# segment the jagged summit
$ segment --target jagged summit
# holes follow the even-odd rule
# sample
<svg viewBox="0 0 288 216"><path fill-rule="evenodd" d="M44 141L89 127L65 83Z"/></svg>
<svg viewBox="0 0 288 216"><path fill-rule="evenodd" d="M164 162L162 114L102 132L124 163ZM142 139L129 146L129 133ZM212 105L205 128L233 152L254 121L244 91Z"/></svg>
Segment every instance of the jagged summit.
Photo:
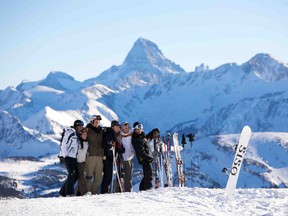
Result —
<svg viewBox="0 0 288 216"><path fill-rule="evenodd" d="M255 73L255 75L262 79L266 81L275 81L284 79L288 79L288 69L287 65L286 65L280 61L272 57L271 55L263 53L258 53L260 54L257 54L253 57L246 63L244 64L247 68L247 65L251 71Z"/></svg>
<svg viewBox="0 0 288 216"><path fill-rule="evenodd" d="M100 74L97 78L89 80L87 82L99 82L108 86L112 88L120 89L127 88L134 86L140 86L159 83L168 76L172 74L176 74L185 73L184 69L183 69L178 65L166 58L156 44L148 40L143 38L139 38L134 44L132 48L129 52L122 65L118 66L113 66L109 69Z"/></svg>
<svg viewBox="0 0 288 216"><path fill-rule="evenodd" d="M162 53L161 51L156 44L148 40L143 38L139 38L134 44L132 48L129 52L124 62L124 64L135 64L139 63L142 64L143 62L150 63L157 63L154 61L159 60L164 60L165 58Z"/></svg>
<svg viewBox="0 0 288 216"><path fill-rule="evenodd" d="M201 64L200 65L195 67L195 72L202 72L209 71L209 66L203 63Z"/></svg>
<svg viewBox="0 0 288 216"><path fill-rule="evenodd" d="M156 44L149 40L140 37L134 44L132 48L129 52L123 64L128 66L132 69L138 69L140 65L141 66L145 68L148 66L152 67L162 72L162 75L165 75L165 73L170 73L174 74L181 73L185 72L180 66L175 64L165 57L162 52L158 47ZM164 70L161 71L161 67L165 67ZM149 69L151 68L146 68Z"/></svg>

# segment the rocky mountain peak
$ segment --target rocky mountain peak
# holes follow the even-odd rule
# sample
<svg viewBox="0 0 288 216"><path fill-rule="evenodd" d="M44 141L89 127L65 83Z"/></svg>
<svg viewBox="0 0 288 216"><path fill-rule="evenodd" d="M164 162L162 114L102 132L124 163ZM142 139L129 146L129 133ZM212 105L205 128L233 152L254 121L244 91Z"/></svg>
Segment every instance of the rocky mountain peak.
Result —
<svg viewBox="0 0 288 216"><path fill-rule="evenodd" d="M244 66L248 66L251 71L257 76L262 79L266 81L275 81L284 79L288 79L288 68L286 64L272 57L271 55L263 53L259 53L261 54L257 54L248 61Z"/></svg>
<svg viewBox="0 0 288 216"><path fill-rule="evenodd" d="M146 63L156 63L157 61L164 60L165 58L162 53L161 51L156 44L148 40L143 38L139 38L134 44L132 48L129 52L124 62L124 64L136 64L140 63L141 64L145 62Z"/></svg>
<svg viewBox="0 0 288 216"><path fill-rule="evenodd" d="M166 58L156 44L148 40L143 38L139 38L134 44L132 48L129 52L122 65L118 66L114 66L100 74L96 79L89 80L89 83L95 83L99 82L108 86L112 88L119 89L124 89L129 88L133 86L140 86L159 83L168 76L172 74L176 74L185 73L184 69L183 69L178 65Z"/></svg>

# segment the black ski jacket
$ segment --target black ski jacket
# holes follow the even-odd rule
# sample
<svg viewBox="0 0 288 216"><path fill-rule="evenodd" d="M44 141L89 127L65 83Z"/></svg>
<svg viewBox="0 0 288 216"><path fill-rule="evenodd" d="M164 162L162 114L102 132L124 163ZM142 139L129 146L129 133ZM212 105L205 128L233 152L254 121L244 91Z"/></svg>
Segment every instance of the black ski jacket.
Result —
<svg viewBox="0 0 288 216"><path fill-rule="evenodd" d="M141 164L146 163L152 163L153 161L153 157L152 152L149 146L144 132L140 133L142 134L137 134L134 132L133 131L132 138L132 144L135 150L138 162Z"/></svg>
<svg viewBox="0 0 288 216"><path fill-rule="evenodd" d="M115 152L122 153L126 152L125 151L125 149L121 147L120 137L114 131L111 127L109 127L104 129L103 139L104 155L105 155L107 159L113 160L113 152L112 143L115 142L116 144Z"/></svg>

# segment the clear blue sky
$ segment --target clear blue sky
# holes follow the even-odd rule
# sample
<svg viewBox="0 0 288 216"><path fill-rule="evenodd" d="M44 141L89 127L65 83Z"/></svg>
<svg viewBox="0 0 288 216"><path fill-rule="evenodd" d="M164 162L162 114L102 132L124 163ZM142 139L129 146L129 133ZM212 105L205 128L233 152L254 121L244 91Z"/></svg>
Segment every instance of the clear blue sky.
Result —
<svg viewBox="0 0 288 216"><path fill-rule="evenodd" d="M50 71L64 71L81 81L96 76L113 65L120 65L124 60L128 52L139 37L143 37L156 43L166 57L183 67L187 71L193 71L195 67L202 63L208 64L212 69L225 63L232 62L242 64L258 53L262 52L271 54L283 62L288 62L288 0L243 0L239 1L209 0L185 0L171 1L163 0L129 1L47 0L0 0L0 90L10 86L17 86L23 80L35 81L45 78Z"/></svg>

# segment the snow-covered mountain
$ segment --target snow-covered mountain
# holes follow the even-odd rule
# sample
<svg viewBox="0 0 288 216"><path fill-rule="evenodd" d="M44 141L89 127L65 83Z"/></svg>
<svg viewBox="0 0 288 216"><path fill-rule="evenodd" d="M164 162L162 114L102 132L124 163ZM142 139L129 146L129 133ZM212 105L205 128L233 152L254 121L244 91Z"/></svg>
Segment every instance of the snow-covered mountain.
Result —
<svg viewBox="0 0 288 216"><path fill-rule="evenodd" d="M50 72L45 79L38 81L34 82L30 82L24 81L19 85L18 84L17 89L21 91L25 90L30 89L35 86L44 86L55 89L65 91L70 91L68 90L75 91L81 87L82 85L82 83L78 81L77 81L71 76L63 72L59 71L52 71L54 72Z"/></svg>
<svg viewBox="0 0 288 216"><path fill-rule="evenodd" d="M284 63L277 60L268 54L257 54L249 61L244 65L247 67L247 70L251 70L256 75L260 78L266 81L274 81L288 79L288 69L287 64Z"/></svg>
<svg viewBox="0 0 288 216"><path fill-rule="evenodd" d="M52 140L36 132L24 127L19 120L5 111L0 111L0 138L1 136L0 143L0 157L2 158L16 156L30 156L37 157L49 154L56 154L59 150L59 146Z"/></svg>
<svg viewBox="0 0 288 216"><path fill-rule="evenodd" d="M156 44L148 40L143 38L139 38L134 44L132 48L125 59L122 65L118 66L113 66L109 69L100 74L97 78L90 79L85 82L86 84L95 83L101 83L110 87L114 89L124 89L129 88L135 86L142 86L159 83L160 82L171 75L182 74L186 72L178 65L172 62L163 55L161 51Z"/></svg>
<svg viewBox="0 0 288 216"><path fill-rule="evenodd" d="M284 75L276 81L268 82L258 77L254 70L247 70L247 63L242 65L230 64L223 65L213 70L202 72L196 72L183 75L176 75L174 78L161 83L143 88L138 88L128 89L117 94L117 98L112 109L117 111L121 119L131 121L135 120L135 116L149 129L156 127L166 130L171 129L175 131L192 132L196 133L201 136L239 132L244 125L248 124L256 132L265 132L269 131L284 132L288 131L288 102L287 81Z"/></svg>
<svg viewBox="0 0 288 216"><path fill-rule="evenodd" d="M4 90L0 90L0 102L1 120L9 123L1 126L0 130L6 131L0 138L0 157L13 156L40 156L57 152L60 135L63 127L72 125L75 119L80 119L87 123L90 115L95 114L101 114L103 118L102 122L103 126L109 126L111 120L115 119L132 122L139 121L143 123L146 132L156 127L160 128L164 136L166 130L182 133L195 133L198 140L195 144L196 155L192 152L194 164L191 171L196 170L197 177L187 186L212 187L224 187L227 177L217 171L223 166L229 166L229 162L233 157L233 149L220 143L234 143L238 141L233 134L239 134L244 125L249 125L257 138L253 148L257 149L255 155L247 161L247 166L243 176L249 178L253 177L256 183L249 184L240 176L240 187L287 187L287 176L279 175L279 168L287 169L286 156L288 152L288 138L286 133L288 129L288 66L267 54L258 54L241 65L230 63L224 64L213 70L203 64L196 68L194 72L187 73L182 68L165 57L156 44L146 39L139 38L134 44L122 65L112 67L96 77L80 82L64 72L51 72L43 80L31 82L27 81L23 82L15 88L9 86ZM27 141L34 146L42 145L38 152L28 152ZM258 148L263 143L270 143L264 153ZM14 137L15 124L20 132ZM187 149L185 158L190 158L191 153ZM232 139L222 139L231 134ZM268 153L274 154L276 158L271 158ZM213 163L223 159L223 163ZM256 136L258 132L265 135Z"/></svg>

